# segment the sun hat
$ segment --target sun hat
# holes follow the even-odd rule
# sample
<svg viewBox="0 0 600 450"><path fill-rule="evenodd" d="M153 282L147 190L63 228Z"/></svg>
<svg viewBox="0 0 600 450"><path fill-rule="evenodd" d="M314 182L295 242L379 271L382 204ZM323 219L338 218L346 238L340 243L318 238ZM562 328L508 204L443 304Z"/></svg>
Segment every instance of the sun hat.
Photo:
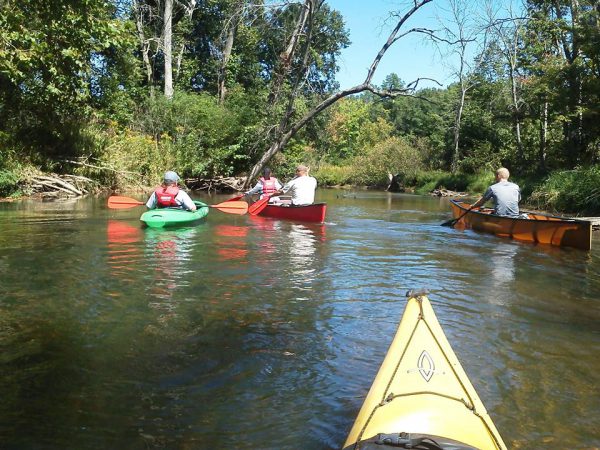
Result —
<svg viewBox="0 0 600 450"><path fill-rule="evenodd" d="M166 171L164 175L164 181L167 182L178 182L180 178L179 177L177 173L173 171Z"/></svg>

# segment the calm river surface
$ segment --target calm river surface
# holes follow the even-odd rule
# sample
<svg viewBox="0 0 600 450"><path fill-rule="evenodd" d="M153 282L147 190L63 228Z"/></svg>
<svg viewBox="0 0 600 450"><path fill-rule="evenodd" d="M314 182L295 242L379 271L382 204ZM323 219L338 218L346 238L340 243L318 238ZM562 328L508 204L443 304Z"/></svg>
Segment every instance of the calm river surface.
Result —
<svg viewBox="0 0 600 450"><path fill-rule="evenodd" d="M106 209L106 199L49 202L30 201L0 204L0 449L337 449L342 445L392 339L405 305L405 292L411 288L426 288L443 329L510 449L597 449L600 445L600 236L596 233L592 252L532 245L439 226L451 216L447 200L382 192L321 190L316 199L328 202L327 222L321 226L211 212L204 222L192 228L157 230L140 228L141 208L117 211ZM213 204L228 197L196 197Z"/></svg>

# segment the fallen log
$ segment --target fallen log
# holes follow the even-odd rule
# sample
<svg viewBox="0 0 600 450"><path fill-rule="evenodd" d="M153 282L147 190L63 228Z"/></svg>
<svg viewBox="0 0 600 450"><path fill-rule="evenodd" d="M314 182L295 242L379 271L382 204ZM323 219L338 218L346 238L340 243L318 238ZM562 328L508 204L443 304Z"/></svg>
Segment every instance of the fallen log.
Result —
<svg viewBox="0 0 600 450"><path fill-rule="evenodd" d="M61 196L66 197L80 197L97 187L97 182L85 177L73 175L42 174L37 173L32 174L27 174L19 183L20 189L27 195L38 195L42 197L51 197L53 198Z"/></svg>
<svg viewBox="0 0 600 450"><path fill-rule="evenodd" d="M244 177L218 177L214 178L188 178L184 180L186 185L192 190L198 191L217 192L221 192L228 193L242 191L246 178Z"/></svg>
<svg viewBox="0 0 600 450"><path fill-rule="evenodd" d="M464 197L469 195L463 192L458 192L445 189L441 188L443 189L437 189L433 190L430 194L434 196L443 197Z"/></svg>
<svg viewBox="0 0 600 450"><path fill-rule="evenodd" d="M83 192L77 189L71 184L61 179L57 176L52 177L44 176L37 176L33 179L37 179L40 184L53 188L57 190L61 190L67 192L73 193L78 196L82 196Z"/></svg>

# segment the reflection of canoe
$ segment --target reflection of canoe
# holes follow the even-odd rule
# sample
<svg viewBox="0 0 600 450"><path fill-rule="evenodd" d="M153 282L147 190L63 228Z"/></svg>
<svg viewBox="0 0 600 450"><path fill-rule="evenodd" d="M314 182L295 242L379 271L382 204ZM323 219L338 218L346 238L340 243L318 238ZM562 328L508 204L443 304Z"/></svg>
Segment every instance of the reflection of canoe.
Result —
<svg viewBox="0 0 600 450"><path fill-rule="evenodd" d="M397 332L346 441L343 449L381 450L403 448L439 448L435 446L417 446L418 439L429 437L437 442L442 449L465 450L497 450L506 448L496 428L448 342L427 297L421 293L411 294ZM404 445L382 445L374 443L378 439L385 442L388 439L414 439L412 447ZM433 442L425 439L424 444Z"/></svg>
<svg viewBox="0 0 600 450"><path fill-rule="evenodd" d="M296 221L315 222L321 223L324 222L326 213L326 203L314 203L316 204L298 206L294 205L282 205L268 204L259 214L260 216L292 220Z"/></svg>
<svg viewBox="0 0 600 450"><path fill-rule="evenodd" d="M160 228L164 227L190 224L204 218L209 213L209 207L205 204L196 200L195 203L197 207L196 211L191 211L175 208L159 208L147 211L141 215L140 220L150 227L155 228Z"/></svg>
<svg viewBox="0 0 600 450"><path fill-rule="evenodd" d="M458 221L467 227L475 230L488 232L503 237L509 237L517 240L561 246L566 246L589 250L591 246L592 231L591 222L528 212L528 219L497 216L491 214L491 210L486 209L482 212L477 211L469 211ZM470 208L470 204L451 199L453 217L458 218Z"/></svg>

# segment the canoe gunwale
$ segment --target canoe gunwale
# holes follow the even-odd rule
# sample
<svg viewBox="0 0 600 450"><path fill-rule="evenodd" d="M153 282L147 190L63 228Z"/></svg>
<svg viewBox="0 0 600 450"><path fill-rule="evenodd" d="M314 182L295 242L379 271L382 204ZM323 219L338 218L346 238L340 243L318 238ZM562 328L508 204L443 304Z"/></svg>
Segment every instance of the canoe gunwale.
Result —
<svg viewBox="0 0 600 450"><path fill-rule="evenodd" d="M450 200L450 202L458 207L463 212L468 211L468 214L472 214L500 219L514 221L545 222L534 218L512 217L506 216L502 216L489 213L481 212L478 210L469 210L469 208L465 207L466 203L455 200ZM527 211L522 211L523 214L546 217L553 219L555 219L547 222L556 223L563 223L567 224L574 223L587 224L592 222L575 218L570 218L543 213Z"/></svg>

